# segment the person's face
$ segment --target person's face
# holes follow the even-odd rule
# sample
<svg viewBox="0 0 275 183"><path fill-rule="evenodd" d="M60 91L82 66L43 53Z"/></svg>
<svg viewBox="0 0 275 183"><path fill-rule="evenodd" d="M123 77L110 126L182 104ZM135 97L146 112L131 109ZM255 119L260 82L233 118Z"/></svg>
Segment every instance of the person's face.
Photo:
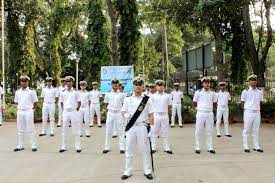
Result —
<svg viewBox="0 0 275 183"><path fill-rule="evenodd" d="M177 86L175 86L175 90L178 90L180 88Z"/></svg>
<svg viewBox="0 0 275 183"><path fill-rule="evenodd" d="M143 88L143 83L141 82L138 82L134 83L134 88L135 92L140 93L142 93L144 86Z"/></svg>
<svg viewBox="0 0 275 183"><path fill-rule="evenodd" d="M208 81L204 81L202 85L203 85L204 89L206 90L210 89L210 82Z"/></svg>
<svg viewBox="0 0 275 183"><path fill-rule="evenodd" d="M220 85L220 90L223 91L225 90L225 85L223 84Z"/></svg>
<svg viewBox="0 0 275 183"><path fill-rule="evenodd" d="M257 86L257 80L255 79L251 79L249 80L250 86L255 87Z"/></svg>
<svg viewBox="0 0 275 183"><path fill-rule="evenodd" d="M80 85L81 90L86 90L86 85Z"/></svg>
<svg viewBox="0 0 275 183"><path fill-rule="evenodd" d="M50 87L52 86L52 81L47 81L47 86Z"/></svg>
<svg viewBox="0 0 275 183"><path fill-rule="evenodd" d="M119 85L119 90L122 91L123 90L122 87L123 89L122 85Z"/></svg>
<svg viewBox="0 0 275 183"><path fill-rule="evenodd" d="M62 86L64 87L66 85L66 81L62 81Z"/></svg>
<svg viewBox="0 0 275 183"><path fill-rule="evenodd" d="M119 83L112 83L112 87L115 91L116 90L119 88Z"/></svg>
<svg viewBox="0 0 275 183"><path fill-rule="evenodd" d="M93 85L93 89L96 90L97 89L97 85Z"/></svg>
<svg viewBox="0 0 275 183"><path fill-rule="evenodd" d="M73 82L70 80L66 82L66 84L68 88L72 88Z"/></svg>
<svg viewBox="0 0 275 183"><path fill-rule="evenodd" d="M29 83L29 81L27 80L21 80L21 87L23 88L27 88Z"/></svg>
<svg viewBox="0 0 275 183"><path fill-rule="evenodd" d="M154 93L155 91L155 87L154 89L153 87L149 89L150 93Z"/></svg>
<svg viewBox="0 0 275 183"><path fill-rule="evenodd" d="M164 90L164 85L162 84L160 84L156 86L157 91L159 92L163 92Z"/></svg>

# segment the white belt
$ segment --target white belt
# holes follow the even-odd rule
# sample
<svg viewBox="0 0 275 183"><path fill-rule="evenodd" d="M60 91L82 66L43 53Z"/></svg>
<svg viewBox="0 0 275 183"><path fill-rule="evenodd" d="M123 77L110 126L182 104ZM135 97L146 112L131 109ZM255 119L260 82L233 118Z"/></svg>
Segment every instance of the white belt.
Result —
<svg viewBox="0 0 275 183"><path fill-rule="evenodd" d="M45 104L54 104L56 102L46 102L44 101Z"/></svg>
<svg viewBox="0 0 275 183"><path fill-rule="evenodd" d="M65 108L64 111L67 112L71 112L76 111L76 109L70 108Z"/></svg>
<svg viewBox="0 0 275 183"><path fill-rule="evenodd" d="M255 110L245 109L246 112L256 113L260 113L260 110Z"/></svg>
<svg viewBox="0 0 275 183"><path fill-rule="evenodd" d="M168 115L168 112L155 112L155 114L160 115Z"/></svg>
<svg viewBox="0 0 275 183"><path fill-rule="evenodd" d="M205 113L213 113L213 111L205 111L199 110L196 112Z"/></svg>
<svg viewBox="0 0 275 183"><path fill-rule="evenodd" d="M18 109L18 111L33 111L33 109Z"/></svg>
<svg viewBox="0 0 275 183"><path fill-rule="evenodd" d="M116 110L108 109L108 112L115 113L120 113L121 111L120 110Z"/></svg>

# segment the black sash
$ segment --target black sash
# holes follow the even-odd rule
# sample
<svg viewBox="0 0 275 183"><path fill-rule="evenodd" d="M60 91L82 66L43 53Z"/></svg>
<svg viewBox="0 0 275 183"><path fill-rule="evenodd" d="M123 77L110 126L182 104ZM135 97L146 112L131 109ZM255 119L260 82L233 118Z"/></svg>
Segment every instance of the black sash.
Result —
<svg viewBox="0 0 275 183"><path fill-rule="evenodd" d="M134 124L144 109L148 101L149 97L146 95L145 95L142 100L133 116L130 120L126 126L126 127L125 131L127 132Z"/></svg>

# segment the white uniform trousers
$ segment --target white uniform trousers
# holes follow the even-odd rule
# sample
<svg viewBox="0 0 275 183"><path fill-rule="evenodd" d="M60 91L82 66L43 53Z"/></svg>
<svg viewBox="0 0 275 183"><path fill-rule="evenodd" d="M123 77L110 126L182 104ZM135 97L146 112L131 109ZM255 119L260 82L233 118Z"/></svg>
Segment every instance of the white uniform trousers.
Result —
<svg viewBox="0 0 275 183"><path fill-rule="evenodd" d="M119 149L121 150L125 150L125 144L124 131L125 129L123 128L122 115L120 111L108 111L107 114L106 125L105 148L103 149L107 150L111 150L111 143L112 133L113 125L115 122L116 129L118 133L119 141Z"/></svg>
<svg viewBox="0 0 275 183"><path fill-rule="evenodd" d="M94 124L94 117L95 113L97 117L97 122L98 126L101 126L101 117L100 108L100 104L98 103L91 103L90 111L91 121L91 126L95 125Z"/></svg>
<svg viewBox="0 0 275 183"><path fill-rule="evenodd" d="M58 125L61 126L62 126L63 114L63 110L61 106L61 104L59 101L58 106Z"/></svg>
<svg viewBox="0 0 275 183"><path fill-rule="evenodd" d="M126 134L126 146L125 159L125 168L124 175L128 175L129 177L132 173L133 167L133 158L136 148L138 148L138 151L142 154L143 158L143 166L144 174L149 174L152 172L151 165L150 148L149 144L148 133L146 127L143 123L139 123L132 126L132 127Z"/></svg>
<svg viewBox="0 0 275 183"><path fill-rule="evenodd" d="M28 133L30 137L31 148L36 148L35 130L34 127L34 113L33 109L28 109L30 110L18 110L17 113L17 121L18 135L18 139L19 139L17 148L23 148L24 146L24 133Z"/></svg>
<svg viewBox="0 0 275 183"><path fill-rule="evenodd" d="M229 113L229 109L227 108L218 107L217 109L216 118L216 127L217 135L221 135L220 132L220 128L221 120L223 117L224 125L224 131L225 135L229 135L229 124L228 119Z"/></svg>
<svg viewBox="0 0 275 183"><path fill-rule="evenodd" d="M168 139L169 120L169 118L168 113L154 113L154 124L152 127L151 133L152 145L152 150L156 150L157 146L157 140L159 135L159 131L161 131L161 136L163 139L163 143L164 149L165 151L169 151L171 150L169 146Z"/></svg>
<svg viewBox="0 0 275 183"><path fill-rule="evenodd" d="M203 130L203 128L205 128L206 136L206 142L207 150L213 150L212 141L212 133L214 124L213 113L214 112L207 112L197 111L196 117L196 121L195 138L195 148L196 150L200 150L200 140L201 134Z"/></svg>
<svg viewBox="0 0 275 183"><path fill-rule="evenodd" d="M174 126L175 124L175 119L177 113L179 125L180 126L184 125L182 123L182 117L181 110L182 106L181 103L176 103L178 104L172 104L172 113L171 126Z"/></svg>
<svg viewBox="0 0 275 183"><path fill-rule="evenodd" d="M55 103L45 103L44 101L42 109L42 129L41 134L46 134L47 132L47 126L48 116L50 120L50 133L52 134L54 133L55 119Z"/></svg>
<svg viewBox="0 0 275 183"><path fill-rule="evenodd" d="M76 150L80 150L81 149L80 134L80 116L79 111L76 111L76 109L68 111L69 110L64 109L63 113L63 117L62 134L62 149L67 150L67 145L68 131L70 122L71 122L72 128L72 133L74 137L75 142L75 146Z"/></svg>
<svg viewBox="0 0 275 183"><path fill-rule="evenodd" d="M259 136L259 132L260 122L261 118L260 111L255 111L245 110L244 113L244 127L242 135L243 137L243 149L249 149L248 146L248 137L249 133L251 130L252 128L252 132L251 134L253 138L253 148L256 149L260 149L258 137Z"/></svg>
<svg viewBox="0 0 275 183"><path fill-rule="evenodd" d="M80 112L79 110L80 116L80 129L81 135L85 134L86 135L90 135L90 131L89 127L90 123L89 124L90 114L89 107L84 107L86 108L80 108ZM83 125L83 121L84 119L84 123Z"/></svg>

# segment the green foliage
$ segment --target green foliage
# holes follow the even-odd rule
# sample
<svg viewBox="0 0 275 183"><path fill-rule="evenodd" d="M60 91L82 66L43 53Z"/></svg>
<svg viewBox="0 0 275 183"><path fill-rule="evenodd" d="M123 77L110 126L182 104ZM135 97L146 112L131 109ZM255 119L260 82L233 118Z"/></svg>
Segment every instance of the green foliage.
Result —
<svg viewBox="0 0 275 183"><path fill-rule="evenodd" d="M108 44L108 35L106 27L106 21L102 11L103 7L102 2L102 0L89 0L88 9L87 11L89 20L88 22L87 29L87 33L88 37L85 41L84 63L86 63L82 65L87 68L88 66L89 70L85 69L86 78L84 79L93 80L98 80L99 78L99 71L101 66L105 65L109 65L111 61L110 54L110 52Z"/></svg>
<svg viewBox="0 0 275 183"><path fill-rule="evenodd" d="M139 51L139 45L140 33L139 29L140 27L140 23L138 13L138 6L136 0L126 0L122 1L116 1L116 8L119 14L120 18L120 25L118 33L118 38L120 58L120 64L123 65L130 65L136 63L138 60L140 52Z"/></svg>

